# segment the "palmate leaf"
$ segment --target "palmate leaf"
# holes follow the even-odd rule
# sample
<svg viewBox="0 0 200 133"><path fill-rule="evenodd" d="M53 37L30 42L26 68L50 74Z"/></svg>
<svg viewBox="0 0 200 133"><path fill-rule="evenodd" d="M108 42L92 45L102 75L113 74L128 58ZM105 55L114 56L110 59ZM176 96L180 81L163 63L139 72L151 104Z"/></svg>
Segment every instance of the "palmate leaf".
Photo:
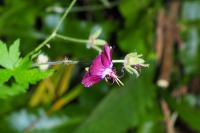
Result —
<svg viewBox="0 0 200 133"><path fill-rule="evenodd" d="M0 84L5 82L9 80L12 75L11 71L6 69L0 69Z"/></svg>
<svg viewBox="0 0 200 133"><path fill-rule="evenodd" d="M26 57L21 60L20 61L17 68L15 68L13 72L13 76L18 84L34 84L38 81L45 78L46 77L47 77L53 73L54 72L50 70L46 71L42 71L36 68L31 68L32 63L30 59L27 57Z"/></svg>
<svg viewBox="0 0 200 133"><path fill-rule="evenodd" d="M9 48L9 50L6 46L6 44L4 44L4 43L0 41L0 64L3 68L4 67L8 69L11 69L15 67L15 66L19 60L19 54L20 56L19 49L19 45L20 41L18 40L16 40Z"/></svg>
<svg viewBox="0 0 200 133"><path fill-rule="evenodd" d="M8 96L12 96L20 94L25 92L29 85L30 84L34 84L38 81L47 77L52 74L53 71L41 71L38 69L29 69L31 70L16 71L14 72L11 70L0 71L0 74L4 72L5 72L5 74L2 78L2 74L0 80L1 80L0 84L0 98L4 98L3 99L10 97ZM1 83L2 81L6 81L12 76L13 76L16 81L10 86ZM13 75L11 75L12 73Z"/></svg>
<svg viewBox="0 0 200 133"><path fill-rule="evenodd" d="M20 59L19 44L19 40L17 40L10 46L9 50L7 49L6 44L5 44L2 42L0 42L0 66L5 67L0 69L0 98L5 98L9 96L13 96L24 92L28 88L29 84L35 84L36 82L49 76L53 71L50 70L46 71L42 71L36 68L32 68L32 63L29 57L27 56L23 58ZM8 80L10 85L5 84ZM13 78L15 79L13 80L9 80Z"/></svg>
<svg viewBox="0 0 200 133"><path fill-rule="evenodd" d="M54 71L42 71L38 69L31 69L29 70L23 70L17 71L14 73L14 77L17 83L22 84L34 84L38 81L45 78L46 77L47 77Z"/></svg>
<svg viewBox="0 0 200 133"><path fill-rule="evenodd" d="M49 70L50 71L42 71L38 69L26 69L22 70L20 69L12 70L6 69L2 69L1 71L0 69L0 74L2 74L0 78L0 98L7 98L8 96L12 96L17 95L21 93L24 93L27 88L28 88L29 84L34 84L38 81L47 77L52 74L53 71ZM7 85L1 83L5 82L11 78L9 77L14 77L15 81L11 86L7 86Z"/></svg>

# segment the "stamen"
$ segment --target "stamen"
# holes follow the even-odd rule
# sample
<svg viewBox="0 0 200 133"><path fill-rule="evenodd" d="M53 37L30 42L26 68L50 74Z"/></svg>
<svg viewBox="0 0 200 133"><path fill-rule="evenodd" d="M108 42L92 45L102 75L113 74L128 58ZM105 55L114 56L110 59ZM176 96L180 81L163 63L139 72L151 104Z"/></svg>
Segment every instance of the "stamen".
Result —
<svg viewBox="0 0 200 133"><path fill-rule="evenodd" d="M107 76L106 78L105 76L105 81L108 82Z"/></svg>
<svg viewBox="0 0 200 133"><path fill-rule="evenodd" d="M115 82L119 85L117 86L120 86L119 82L115 79L114 78Z"/></svg>
<svg viewBox="0 0 200 133"><path fill-rule="evenodd" d="M119 79L115 73L113 71L110 75L115 81L119 86L124 86L123 82L119 80Z"/></svg>
<svg viewBox="0 0 200 133"><path fill-rule="evenodd" d="M116 78L117 81L123 86L124 86L123 82L120 80L118 79L120 78Z"/></svg>

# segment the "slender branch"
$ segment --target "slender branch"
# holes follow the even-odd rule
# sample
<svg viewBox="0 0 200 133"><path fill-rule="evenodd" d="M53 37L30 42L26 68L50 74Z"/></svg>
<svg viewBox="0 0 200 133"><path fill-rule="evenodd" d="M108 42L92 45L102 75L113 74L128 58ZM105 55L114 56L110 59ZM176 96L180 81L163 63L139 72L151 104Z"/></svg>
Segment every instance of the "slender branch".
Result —
<svg viewBox="0 0 200 133"><path fill-rule="evenodd" d="M56 34L55 37L65 40L73 42L82 43L86 44L87 42L88 44L88 40L75 38L67 36L59 35L61 34Z"/></svg>
<svg viewBox="0 0 200 133"><path fill-rule="evenodd" d="M86 44L90 42L90 40L82 39L75 38L67 36L59 35L61 34L56 34L55 37L68 41L79 43L83 43ZM92 48L100 53L102 51L98 46L94 45L92 45L91 48Z"/></svg>
<svg viewBox="0 0 200 133"><path fill-rule="evenodd" d="M170 83L170 79L173 63L173 57L172 57L174 49L174 45L176 42L175 33L178 15L179 13L180 4L180 0L174 0L169 4L169 8L168 11L167 16L166 16L164 21L165 21L162 33L163 35L163 44L161 62L159 78L158 77L157 84L158 86L164 89L168 87Z"/></svg>
<svg viewBox="0 0 200 133"><path fill-rule="evenodd" d="M36 63L31 66L34 67L42 65L52 65L65 64L76 64L80 62L78 61L67 60L64 60L60 61L55 61L43 63L38 63L40 64Z"/></svg>
<svg viewBox="0 0 200 133"><path fill-rule="evenodd" d="M54 35L52 34L48 37L40 44L31 52L27 55L31 55L37 52L38 51L50 41L50 40L54 38Z"/></svg>
<svg viewBox="0 0 200 133"><path fill-rule="evenodd" d="M61 34L56 34L55 37L68 41L79 43L83 43L86 44L90 42L90 40L80 39L67 36L59 35ZM100 53L102 51L98 46L94 45L92 45L91 48L92 48Z"/></svg>
<svg viewBox="0 0 200 133"><path fill-rule="evenodd" d="M102 51L98 46L94 45L93 44L92 48L100 53Z"/></svg>
<svg viewBox="0 0 200 133"><path fill-rule="evenodd" d="M176 133L176 131L174 127L175 122L177 117L177 113L173 113L173 115L171 115L171 112L169 107L167 103L164 99L160 99L162 100L159 102L161 102L161 106L163 113L165 121L166 127L166 133Z"/></svg>
<svg viewBox="0 0 200 133"><path fill-rule="evenodd" d="M77 0L73 0L70 4L69 6L65 11L63 15L55 29L53 33L57 33L58 30L60 26L70 11L74 5L76 1Z"/></svg>
<svg viewBox="0 0 200 133"><path fill-rule="evenodd" d="M113 63L124 63L124 60L112 60Z"/></svg>
<svg viewBox="0 0 200 133"><path fill-rule="evenodd" d="M31 52L27 55L31 55L35 53L41 49L43 47L51 40L54 38L60 26L68 14L70 10L71 10L74 5L76 1L77 0L73 0L70 4L69 6L65 11L58 24L48 38L47 38L40 44Z"/></svg>

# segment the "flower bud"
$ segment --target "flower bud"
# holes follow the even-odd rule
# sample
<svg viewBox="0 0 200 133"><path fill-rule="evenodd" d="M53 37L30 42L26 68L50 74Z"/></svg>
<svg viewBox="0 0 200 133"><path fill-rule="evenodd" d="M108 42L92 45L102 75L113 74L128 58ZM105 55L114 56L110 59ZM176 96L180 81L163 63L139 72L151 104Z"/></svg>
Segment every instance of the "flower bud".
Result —
<svg viewBox="0 0 200 133"><path fill-rule="evenodd" d="M92 31L90 36L96 39L97 38L99 37L102 31L103 30L99 27L95 27L93 31Z"/></svg>
<svg viewBox="0 0 200 133"><path fill-rule="evenodd" d="M124 66L126 70L127 71L132 74L135 73L138 78L139 74L138 69L139 71L141 67L148 67L149 65L150 64L145 64L145 60L141 58L142 56L143 55L139 55L135 52L136 53L131 53L126 55L124 61Z"/></svg>
<svg viewBox="0 0 200 133"><path fill-rule="evenodd" d="M95 45L97 46L100 45L98 46L102 46L108 43L104 40L100 39L97 38L100 36L100 35L102 31L102 29L101 28L96 26L97 27L94 27L89 37L89 40L86 46L88 47L86 48L91 48L95 46Z"/></svg>
<svg viewBox="0 0 200 133"><path fill-rule="evenodd" d="M47 63L49 59L48 56L47 56L44 54L39 54L37 59L37 63L42 65L39 65L39 69L42 70L47 70L49 66L48 64L44 64L42 63Z"/></svg>

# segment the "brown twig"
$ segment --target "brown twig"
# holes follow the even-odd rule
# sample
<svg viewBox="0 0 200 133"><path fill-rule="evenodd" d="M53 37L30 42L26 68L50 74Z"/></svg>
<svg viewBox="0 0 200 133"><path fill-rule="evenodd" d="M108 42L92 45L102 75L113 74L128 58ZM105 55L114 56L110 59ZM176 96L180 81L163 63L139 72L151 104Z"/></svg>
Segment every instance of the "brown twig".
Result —
<svg viewBox="0 0 200 133"><path fill-rule="evenodd" d="M162 15L163 14L162 12L164 11L161 11L160 16L157 17L162 17L162 21L165 21L161 23L161 22L157 21L163 25L160 26L164 26L161 29L161 31L156 31L161 33L157 34L157 43L161 43L160 46L156 46L159 47L159 50L157 54L161 65L160 74L157 83L160 87L164 88L168 87L170 78L171 71L173 63L173 46L177 40L177 35L174 33L177 33L177 29L176 22L178 15L179 8L180 4L178 0L175 0L170 2L169 7L168 14L164 13L167 15ZM164 19L163 16L164 16L166 17ZM160 19L157 20L159 20L161 21Z"/></svg>
<svg viewBox="0 0 200 133"><path fill-rule="evenodd" d="M194 77L191 82L189 88L190 86L190 90L192 93L199 94L200 92L200 75L198 75Z"/></svg>
<svg viewBox="0 0 200 133"><path fill-rule="evenodd" d="M176 120L177 114L175 113L172 115L171 116L170 110L168 106L168 105L164 99L161 100L161 105L164 116L166 127L166 133L175 133L176 132L174 128L174 124Z"/></svg>
<svg viewBox="0 0 200 133"><path fill-rule="evenodd" d="M163 51L163 47L164 39L163 30L165 29L163 29L165 24L165 20L164 22L166 15L165 17L165 12L163 9L161 10L160 11L157 18L157 23L156 34L157 38L156 43L156 54L158 63L160 64Z"/></svg>

